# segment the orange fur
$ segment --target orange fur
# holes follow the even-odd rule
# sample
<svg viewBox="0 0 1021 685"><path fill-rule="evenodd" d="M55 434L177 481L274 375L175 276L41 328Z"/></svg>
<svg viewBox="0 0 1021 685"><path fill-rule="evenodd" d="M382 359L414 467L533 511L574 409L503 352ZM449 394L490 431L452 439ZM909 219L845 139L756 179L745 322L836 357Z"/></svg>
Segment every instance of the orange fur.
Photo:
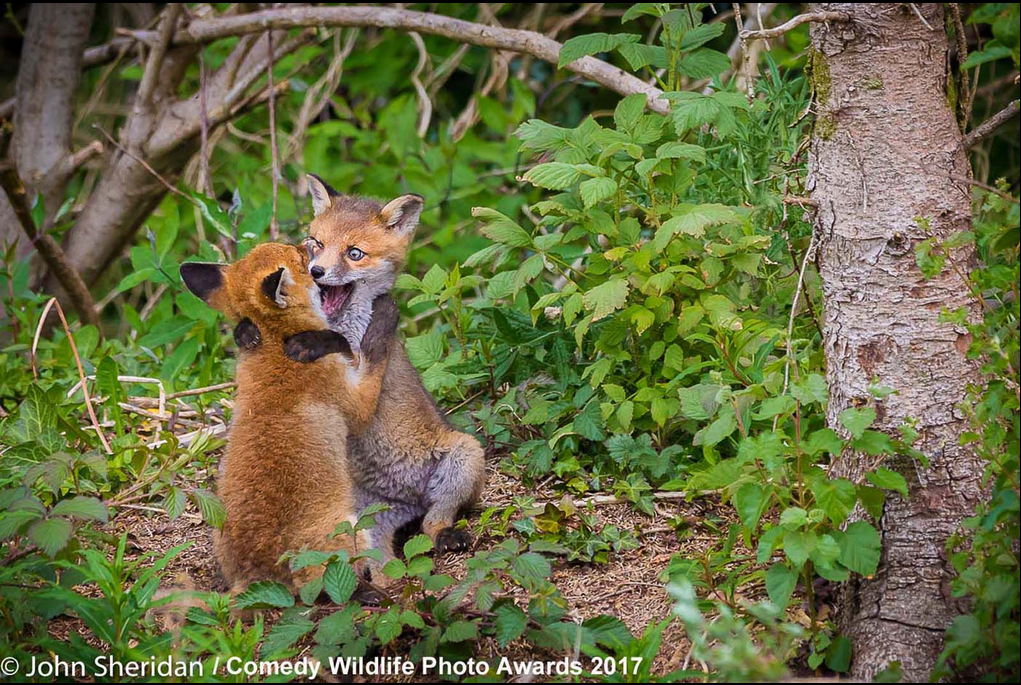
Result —
<svg viewBox="0 0 1021 685"><path fill-rule="evenodd" d="M226 522L214 539L222 570L236 592L256 580L275 579L294 589L322 569L307 569L296 575L278 561L284 552L301 549L357 551L348 536L329 537L337 525L354 517L353 488L346 457L346 407L353 397L347 382L348 363L337 353L310 364L291 361L283 353L283 340L298 332L327 327L318 306L318 290L308 272L303 252L294 246L267 244L258 246L243 260L221 269L222 285L204 296L208 303L234 319L248 318L258 325L264 341L256 350L241 356L237 369L238 387L228 445L217 482L218 493L226 509ZM284 307L263 291L264 278L284 267L280 296Z"/></svg>

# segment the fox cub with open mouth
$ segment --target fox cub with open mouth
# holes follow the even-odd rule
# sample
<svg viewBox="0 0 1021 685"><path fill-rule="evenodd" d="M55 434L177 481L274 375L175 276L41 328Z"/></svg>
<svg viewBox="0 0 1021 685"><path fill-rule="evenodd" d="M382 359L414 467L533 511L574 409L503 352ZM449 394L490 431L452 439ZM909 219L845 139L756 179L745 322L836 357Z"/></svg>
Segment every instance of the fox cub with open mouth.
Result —
<svg viewBox="0 0 1021 685"><path fill-rule="evenodd" d="M377 525L371 531L373 546L380 550L384 563L393 557L394 532L419 519L438 552L466 550L471 543L467 533L453 526L458 516L479 498L485 479L484 451L475 437L453 429L423 385L396 332L396 306L389 294L403 264L423 207L422 196L404 195L384 205L362 197L341 195L316 176L308 176L314 215L305 243L309 258L309 273L323 292L323 306L331 329L350 341L358 366L349 376L367 402L357 423L366 422L365 430L349 429L347 442L358 508L381 502L390 509L376 516ZM294 336L287 346L293 359L314 360L322 346L315 331ZM258 346L258 328L246 322L235 331L242 346Z"/></svg>
<svg viewBox="0 0 1021 685"><path fill-rule="evenodd" d="M294 590L322 570L312 566L294 573L278 561L284 552L298 549L364 551L371 543L365 536L356 545L348 535L330 537L337 525L346 520L355 521L356 505L347 456L347 416L358 414L351 408L365 402L347 382L346 368L353 352L341 334L328 330L320 290L309 274L306 254L298 247L272 243L256 246L248 256L233 264L185 263L179 268L185 285L200 298L235 321L245 319L258 326L263 344L238 359L237 371L238 386L228 444L217 478L217 491L227 512L222 531L214 531L214 545L223 573L234 592L242 592L249 583L260 580L278 580ZM294 361L283 353L286 340L298 332L315 331L322 358L313 365Z"/></svg>

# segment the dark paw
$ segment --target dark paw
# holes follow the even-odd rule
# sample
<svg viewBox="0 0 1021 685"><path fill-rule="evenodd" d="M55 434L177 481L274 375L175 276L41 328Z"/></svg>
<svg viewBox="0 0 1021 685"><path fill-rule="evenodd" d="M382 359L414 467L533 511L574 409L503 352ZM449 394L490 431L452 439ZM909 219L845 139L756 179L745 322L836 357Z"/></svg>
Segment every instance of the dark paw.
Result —
<svg viewBox="0 0 1021 685"><path fill-rule="evenodd" d="M472 541L470 535L464 530L453 527L448 527L438 532L434 546L437 553L441 554L463 552L468 551Z"/></svg>
<svg viewBox="0 0 1021 685"><path fill-rule="evenodd" d="M252 350L258 347L262 341L260 328L248 318L243 318L237 325L234 330L233 335L235 342L240 349L247 350Z"/></svg>
<svg viewBox="0 0 1021 685"><path fill-rule="evenodd" d="M319 359L324 354L320 346L315 344L315 340L309 340L307 333L299 333L285 340L284 345L284 351L286 356L293 361L305 363L310 363Z"/></svg>

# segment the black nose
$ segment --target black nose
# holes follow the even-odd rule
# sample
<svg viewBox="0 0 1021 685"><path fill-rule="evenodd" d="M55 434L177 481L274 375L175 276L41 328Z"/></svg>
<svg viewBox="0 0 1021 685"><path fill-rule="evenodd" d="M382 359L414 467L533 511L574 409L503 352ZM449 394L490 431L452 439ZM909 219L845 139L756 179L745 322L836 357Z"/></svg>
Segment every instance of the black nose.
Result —
<svg viewBox="0 0 1021 685"><path fill-rule="evenodd" d="M325 269L320 266L312 266L310 269L310 273L314 279L318 279L325 275Z"/></svg>

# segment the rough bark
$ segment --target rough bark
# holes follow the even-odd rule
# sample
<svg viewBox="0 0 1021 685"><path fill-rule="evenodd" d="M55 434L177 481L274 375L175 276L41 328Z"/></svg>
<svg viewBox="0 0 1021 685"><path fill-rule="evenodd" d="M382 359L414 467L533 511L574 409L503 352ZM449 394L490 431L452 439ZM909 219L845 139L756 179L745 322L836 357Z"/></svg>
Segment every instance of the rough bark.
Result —
<svg viewBox="0 0 1021 685"><path fill-rule="evenodd" d="M948 589L952 574L944 549L946 539L981 498L980 460L957 440L968 424L958 407L965 400L967 384L978 381L977 369L964 358L969 341L967 331L939 321L941 310L972 306L965 285L949 266L935 278L924 279L915 263L914 246L929 237L944 239L971 226L969 187L952 179L971 175L961 134L946 96L948 47L941 4L916 4L924 23L907 4L813 4L814 10L847 12L850 22L812 24L812 75L819 103L810 161L812 199L818 208L816 226L825 308L824 339L830 395L828 422L840 431L839 413L851 406L873 405L879 419L874 427L894 435L905 421L914 419L921 438L916 445L931 461L928 468L899 457L883 465L900 471L910 484L910 497L890 496L879 524L884 549L876 577L851 582L843 593L837 620L854 645L853 676L868 679L894 661L900 661L906 681L926 680L943 643L945 629L957 611ZM843 455L838 470L855 478L876 458L853 453ZM873 399L868 389L875 381L897 391L882 401ZM955 260L963 266L970 255L956 253Z"/></svg>
<svg viewBox="0 0 1021 685"><path fill-rule="evenodd" d="M30 192L43 192L48 216L52 215L63 201L63 191L66 177L61 164L72 153L72 136L77 90L80 79L83 54L94 12L94 3L34 3L31 8L24 41L17 82L13 140L11 154L24 183Z"/></svg>

